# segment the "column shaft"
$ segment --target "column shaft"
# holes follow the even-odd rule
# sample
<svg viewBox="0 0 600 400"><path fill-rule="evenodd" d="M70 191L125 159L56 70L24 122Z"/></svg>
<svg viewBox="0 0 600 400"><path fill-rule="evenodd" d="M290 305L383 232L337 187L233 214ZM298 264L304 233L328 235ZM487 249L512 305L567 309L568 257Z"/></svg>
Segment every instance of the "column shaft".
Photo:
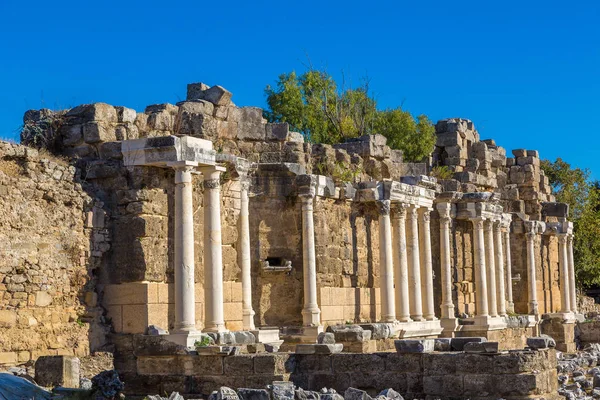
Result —
<svg viewBox="0 0 600 400"><path fill-rule="evenodd" d="M537 294L536 271L535 256L535 247L534 240L536 235L534 231L526 233L527 247L527 267L529 286L528 290L529 310L529 314L534 315L538 315L539 313L538 309Z"/></svg>
<svg viewBox="0 0 600 400"><path fill-rule="evenodd" d="M320 326L320 311L317 301L317 283L316 266L315 243L313 207L314 196L308 195L300 196L302 201L302 222L303 258L304 292L304 306L302 312L304 326Z"/></svg>
<svg viewBox="0 0 600 400"><path fill-rule="evenodd" d="M440 216L440 256L442 289L441 318L449 319L455 317L454 306L452 300L452 281L451 258L450 228L451 220L450 213L451 207L451 203L439 203L437 206Z"/></svg>
<svg viewBox="0 0 600 400"><path fill-rule="evenodd" d="M570 303L571 299L569 291L570 287L569 280L569 271L568 260L567 241L566 234L558 234L559 248L560 279L561 303L561 313L567 313L571 312Z"/></svg>
<svg viewBox="0 0 600 400"><path fill-rule="evenodd" d="M255 313L252 306L251 262L249 223L249 198L248 196L249 182L241 182L241 189L240 193L241 199L241 206L239 218L239 224L240 228L239 235L239 244L242 286L242 306L243 328L246 330L255 330L254 317Z"/></svg>
<svg viewBox="0 0 600 400"><path fill-rule="evenodd" d="M509 228L504 234L505 251L506 259L506 282L507 304L507 311L514 314L514 307L512 286L512 262L511 257L510 234Z"/></svg>
<svg viewBox="0 0 600 400"><path fill-rule="evenodd" d="M407 255L406 232L406 207L403 205L399 205L394 214L393 223L394 233L393 231L394 241L394 255L395 271L394 276L396 293L395 297L396 305L396 319L401 322L410 322L409 295L408 260Z"/></svg>
<svg viewBox="0 0 600 400"><path fill-rule="evenodd" d="M494 317L498 316L497 310L498 310L496 291L496 282L495 261L493 233L493 221L489 220L484 223L485 231L485 243L486 263L487 271L486 271L488 295L488 309L490 317Z"/></svg>
<svg viewBox="0 0 600 400"><path fill-rule="evenodd" d="M483 227L484 221L481 217L472 219L474 229L473 232L473 239L474 255L475 273L476 295L477 316L488 316L488 303L486 271L486 261L484 245L484 231Z"/></svg>
<svg viewBox="0 0 600 400"><path fill-rule="evenodd" d="M395 309L394 288L392 237L390 215L390 200L378 202L379 210L379 231L380 267L381 307L382 305L381 316L381 322L391 322L395 321L396 313Z"/></svg>
<svg viewBox="0 0 600 400"><path fill-rule="evenodd" d="M574 265L573 244L574 237L572 233L567 237L568 253L569 276L570 290L570 298L571 296L570 306L572 312L576 313L578 312L577 303L577 297L575 275Z"/></svg>
<svg viewBox="0 0 600 400"><path fill-rule="evenodd" d="M430 210L426 208L419 208L419 215L420 224L419 231L419 240L421 247L421 257L420 261L421 265L421 283L423 299L423 315L426 320L435 320L435 311L433 289L433 272L431 248L430 217Z"/></svg>
<svg viewBox="0 0 600 400"><path fill-rule="evenodd" d="M205 296L205 326L204 331L213 332L222 332L227 331L224 320L223 281L221 222L220 176L225 169L221 167L206 167L201 170L204 176L204 254Z"/></svg>
<svg viewBox="0 0 600 400"><path fill-rule="evenodd" d="M496 287L498 306L498 314L502 316L508 315L506 311L505 280L503 246L501 223L497 222L494 226L494 234L496 265Z"/></svg>
<svg viewBox="0 0 600 400"><path fill-rule="evenodd" d="M423 321L421 289L420 251L419 246L419 235L418 222L417 207L413 205L408 210L408 226L409 230L408 239L408 244L410 252L409 265L409 282L410 304L410 317L415 321Z"/></svg>
<svg viewBox="0 0 600 400"><path fill-rule="evenodd" d="M175 317L175 333L196 331L195 322L195 287L194 264L194 235L192 183L192 173L194 166L184 165L175 167L175 202L174 207L175 213L174 249Z"/></svg>

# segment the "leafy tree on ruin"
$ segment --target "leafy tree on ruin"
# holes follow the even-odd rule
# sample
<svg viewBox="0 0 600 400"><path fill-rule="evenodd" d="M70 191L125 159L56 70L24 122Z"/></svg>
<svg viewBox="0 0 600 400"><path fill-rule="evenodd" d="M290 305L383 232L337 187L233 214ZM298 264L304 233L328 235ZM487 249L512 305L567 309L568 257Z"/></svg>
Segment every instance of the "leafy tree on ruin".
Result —
<svg viewBox="0 0 600 400"><path fill-rule="evenodd" d="M268 107L264 116L271 122L288 122L291 129L302 133L310 142L333 144L368 134L380 133L388 138L388 144L391 148L402 150L406 161L420 161L431 153L435 140L435 129L430 120L424 115L420 115L416 120L410 113L399 108L378 111L376 101L369 88L369 80L364 80L357 88L347 87L344 81L340 86L327 72L311 69L299 76L294 72L280 75L275 86L268 85L265 89Z"/></svg>
<svg viewBox="0 0 600 400"><path fill-rule="evenodd" d="M541 166L549 180L558 201L569 204L570 218L574 225L574 254L577 282L579 286L588 287L594 285L600 285L600 182L591 182L589 171L578 168L573 168L561 158L557 158L554 162L543 160Z"/></svg>

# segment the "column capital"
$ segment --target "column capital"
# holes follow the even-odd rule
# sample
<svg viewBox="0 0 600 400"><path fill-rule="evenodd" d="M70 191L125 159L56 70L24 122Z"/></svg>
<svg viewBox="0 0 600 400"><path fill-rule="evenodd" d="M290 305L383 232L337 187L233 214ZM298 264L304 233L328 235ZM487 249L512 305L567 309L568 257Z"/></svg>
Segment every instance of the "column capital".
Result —
<svg viewBox="0 0 600 400"><path fill-rule="evenodd" d="M247 179L240 179L240 190L243 191L248 191L250 187L250 181Z"/></svg>
<svg viewBox="0 0 600 400"><path fill-rule="evenodd" d="M417 218L418 215L417 212L419 208L418 206L414 205L411 204L406 210L407 210L407 215L411 218Z"/></svg>
<svg viewBox="0 0 600 400"><path fill-rule="evenodd" d="M378 209L380 215L390 215L391 207L391 201L389 200L379 200L381 201L377 201L377 205Z"/></svg>
<svg viewBox="0 0 600 400"><path fill-rule="evenodd" d="M407 210L409 207L409 205L405 203L392 203L392 210L395 212L391 215L393 219L405 219L407 214Z"/></svg>
<svg viewBox="0 0 600 400"><path fill-rule="evenodd" d="M429 223L430 221L430 214L432 210L429 208L425 207L421 207L418 209L418 213L421 218L424 221L422 222Z"/></svg>
<svg viewBox="0 0 600 400"><path fill-rule="evenodd" d="M469 219L473 224L474 228L482 230L484 226L484 222L487 220L483 217L474 217Z"/></svg>
<svg viewBox="0 0 600 400"><path fill-rule="evenodd" d="M556 235L560 244L566 244L568 239L568 234L560 233Z"/></svg>
<svg viewBox="0 0 600 400"><path fill-rule="evenodd" d="M574 240L574 235L572 232L571 234L567 234L567 239L569 244L572 244Z"/></svg>

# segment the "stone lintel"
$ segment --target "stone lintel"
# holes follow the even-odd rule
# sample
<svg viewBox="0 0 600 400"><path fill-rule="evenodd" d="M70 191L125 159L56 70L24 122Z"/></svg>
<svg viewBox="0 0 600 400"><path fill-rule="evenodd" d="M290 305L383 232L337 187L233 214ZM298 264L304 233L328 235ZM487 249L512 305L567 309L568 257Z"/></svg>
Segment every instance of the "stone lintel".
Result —
<svg viewBox="0 0 600 400"><path fill-rule="evenodd" d="M168 163L184 161L195 162L201 165L215 165L215 152L212 146L212 142L208 140L186 136L174 136L170 136L146 138L122 141L122 153L125 166L151 166L166 167Z"/></svg>
<svg viewBox="0 0 600 400"><path fill-rule="evenodd" d="M305 174L296 176L296 183L298 190L298 196L307 196L312 197L316 196L336 198L339 193L332 179L329 177L318 175Z"/></svg>

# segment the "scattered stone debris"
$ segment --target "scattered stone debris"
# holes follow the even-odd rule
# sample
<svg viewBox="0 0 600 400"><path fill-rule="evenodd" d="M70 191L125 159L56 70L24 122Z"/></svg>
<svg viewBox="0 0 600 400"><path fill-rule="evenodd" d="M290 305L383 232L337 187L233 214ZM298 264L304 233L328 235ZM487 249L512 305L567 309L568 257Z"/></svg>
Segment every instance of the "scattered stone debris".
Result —
<svg viewBox="0 0 600 400"><path fill-rule="evenodd" d="M574 354L568 354L557 352L558 364L557 370L559 387L558 394L572 400L596 399L600 399L600 367L598 367L598 361L600 358L600 344L589 344L581 351Z"/></svg>

